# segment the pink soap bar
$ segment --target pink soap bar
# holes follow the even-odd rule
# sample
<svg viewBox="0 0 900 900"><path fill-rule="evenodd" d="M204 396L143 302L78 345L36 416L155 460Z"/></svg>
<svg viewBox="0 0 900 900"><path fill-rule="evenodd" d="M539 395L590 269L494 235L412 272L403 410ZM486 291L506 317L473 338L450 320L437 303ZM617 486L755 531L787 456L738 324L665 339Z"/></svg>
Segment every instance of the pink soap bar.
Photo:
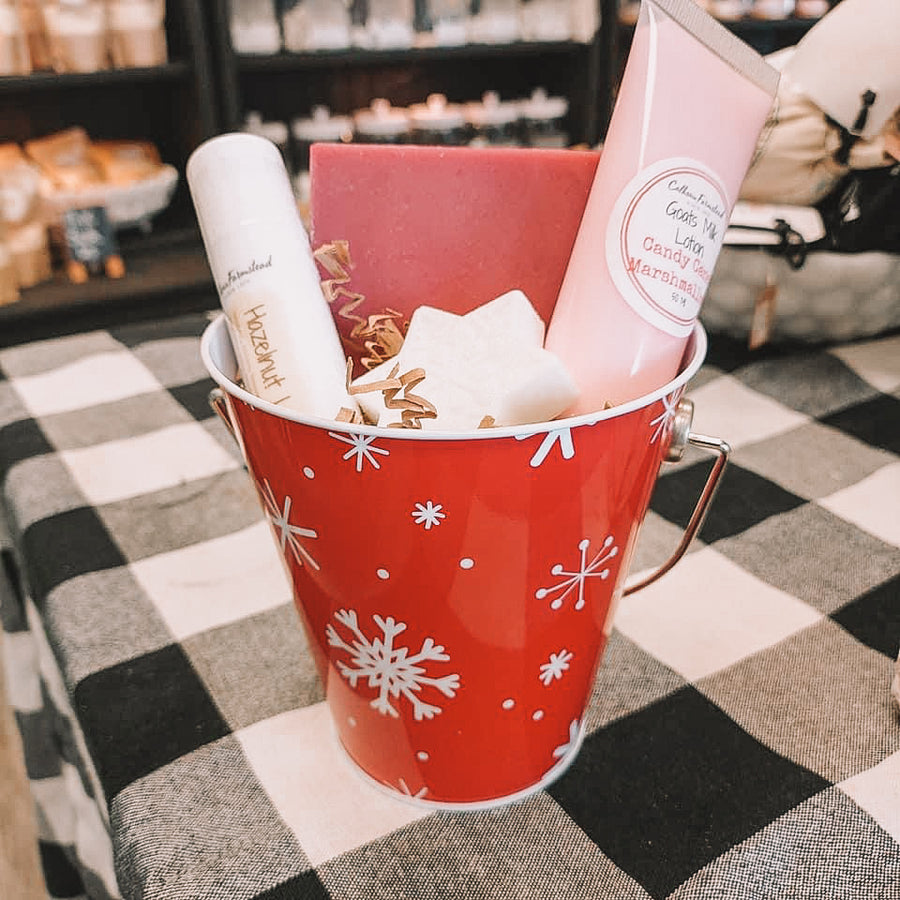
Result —
<svg viewBox="0 0 900 900"><path fill-rule="evenodd" d="M522 289L546 324L550 321L600 155L596 152L530 148L484 148L320 143L311 147L310 235L313 249L333 240L348 240L353 267L348 288L367 298L354 312L364 317L392 307L408 318L423 303L462 315L512 289ZM335 318L345 343L353 324L335 312Z"/></svg>

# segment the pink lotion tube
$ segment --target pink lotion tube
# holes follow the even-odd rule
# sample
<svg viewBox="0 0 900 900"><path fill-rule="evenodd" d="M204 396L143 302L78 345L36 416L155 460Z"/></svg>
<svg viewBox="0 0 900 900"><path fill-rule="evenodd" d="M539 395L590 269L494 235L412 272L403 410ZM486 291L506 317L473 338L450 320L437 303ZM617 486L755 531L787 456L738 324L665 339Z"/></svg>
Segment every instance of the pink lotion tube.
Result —
<svg viewBox="0 0 900 900"><path fill-rule="evenodd" d="M580 388L580 399L566 413L573 415L600 410L606 402L620 404L644 395L674 378L709 282L731 212L777 90L778 74L751 48L729 32L691 0L644 0L604 147L547 334L546 347L561 358Z"/></svg>

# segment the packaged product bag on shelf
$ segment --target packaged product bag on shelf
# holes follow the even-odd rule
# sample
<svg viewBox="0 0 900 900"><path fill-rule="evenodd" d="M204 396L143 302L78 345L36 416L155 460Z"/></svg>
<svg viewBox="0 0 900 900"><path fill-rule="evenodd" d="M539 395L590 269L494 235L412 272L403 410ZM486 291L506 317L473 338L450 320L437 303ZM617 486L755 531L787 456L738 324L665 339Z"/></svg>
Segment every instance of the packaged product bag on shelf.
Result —
<svg viewBox="0 0 900 900"><path fill-rule="evenodd" d="M367 0L367 12L363 32L355 32L355 37L360 46L373 49L404 49L412 46L415 38L414 20L415 8L413 0Z"/></svg>
<svg viewBox="0 0 900 900"><path fill-rule="evenodd" d="M572 40L582 43L590 43L593 39L600 24L600 18L597 4L591 0L570 0L570 7L569 14Z"/></svg>
<svg viewBox="0 0 900 900"><path fill-rule="evenodd" d="M273 0L232 0L229 23L231 40L235 52L242 54L252 54L265 55L277 53L282 49L281 34Z"/></svg>
<svg viewBox="0 0 900 900"><path fill-rule="evenodd" d="M85 129L76 126L47 136L26 141L24 145L27 155L38 164L44 177L47 190L76 190L102 182L103 176L90 154L90 138Z"/></svg>
<svg viewBox="0 0 900 900"><path fill-rule="evenodd" d="M7 244L1 228L0 229L0 306L16 302L20 297L12 254Z"/></svg>
<svg viewBox="0 0 900 900"><path fill-rule="evenodd" d="M30 74L32 68L30 56L28 49L25 30L17 5L9 0L1 0L0 5L0 76L21 75Z"/></svg>
<svg viewBox="0 0 900 900"><path fill-rule="evenodd" d="M527 41L565 41L573 38L570 11L572 5L571 0L525 0L521 7L521 38Z"/></svg>
<svg viewBox="0 0 900 900"><path fill-rule="evenodd" d="M53 278L51 253L47 228L43 221L34 220L15 228L9 229L6 243L12 255L18 286L22 290L49 280Z"/></svg>
<svg viewBox="0 0 900 900"><path fill-rule="evenodd" d="M5 242L11 256L18 288L27 288L53 277L48 241L47 229L40 193L40 173L36 166L28 160L17 144L0 145L0 221L5 227L6 237Z"/></svg>
<svg viewBox="0 0 900 900"><path fill-rule="evenodd" d="M426 4L428 17L431 25L431 33L433 41L436 46L453 46L462 45L467 42L471 13L471 4L465 0L427 0Z"/></svg>
<svg viewBox="0 0 900 900"><path fill-rule="evenodd" d="M52 58L43 8L40 0L19 0L19 12L25 34L32 70L47 70L52 68Z"/></svg>
<svg viewBox="0 0 900 900"><path fill-rule="evenodd" d="M117 185L130 185L158 174L163 166L158 150L155 145L147 141L105 140L95 140L90 143L88 151L90 157L101 173L105 182Z"/></svg>
<svg viewBox="0 0 900 900"><path fill-rule="evenodd" d="M161 163L157 148L149 142L133 140L107 141L92 141L84 128L74 127L52 135L26 142L25 150L39 165L43 175L42 192L50 220L58 222L65 211L103 206L114 228L138 227L149 231L151 219L168 206L178 182L178 171L173 165Z"/></svg>
<svg viewBox="0 0 900 900"><path fill-rule="evenodd" d="M53 69L60 73L100 71L109 67L107 21L105 4L99 0L52 0L44 6L44 16L47 27Z"/></svg>
<svg viewBox="0 0 900 900"><path fill-rule="evenodd" d="M481 0L477 14L472 16L469 32L470 40L475 43L496 44L512 43L521 39L521 3L517 0Z"/></svg>
<svg viewBox="0 0 900 900"><path fill-rule="evenodd" d="M149 67L163 65L167 60L167 45L165 27L165 0L111 0L109 8L110 51L114 67Z"/></svg>
<svg viewBox="0 0 900 900"><path fill-rule="evenodd" d="M286 0L281 6L281 17L284 45L287 50L297 52L331 49L343 49L351 46L351 26L350 11L344 0Z"/></svg>

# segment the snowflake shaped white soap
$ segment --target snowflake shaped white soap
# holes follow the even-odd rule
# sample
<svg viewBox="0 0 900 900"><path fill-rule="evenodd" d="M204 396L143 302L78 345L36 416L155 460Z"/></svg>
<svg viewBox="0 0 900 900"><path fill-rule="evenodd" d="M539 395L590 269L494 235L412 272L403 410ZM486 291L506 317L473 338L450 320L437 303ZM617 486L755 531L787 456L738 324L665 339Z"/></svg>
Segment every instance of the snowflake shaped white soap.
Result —
<svg viewBox="0 0 900 900"><path fill-rule="evenodd" d="M401 374L418 367L425 371L425 378L414 391L437 408L437 418L421 420L423 429L442 431L467 431L476 429L488 415L496 426L535 423L551 420L570 406L577 397L577 388L559 358L544 348L544 324L523 292L515 289L462 316L423 305L414 312L400 354L356 379L354 387L386 379L395 364ZM400 411L385 407L382 394L376 391L357 395L356 399L368 418L383 427L400 422Z"/></svg>
<svg viewBox="0 0 900 900"><path fill-rule="evenodd" d="M349 663L338 659L335 665L353 689L364 684L378 692L369 705L381 714L399 718L400 713L390 700L406 699L411 706L415 721L431 719L443 709L434 703L425 701L420 695L425 688L452 699L461 685L457 672L434 678L427 674L427 666L434 662L447 662L450 658L442 645L437 645L431 637L425 638L418 653L396 643L396 638L408 627L392 617L371 616L381 634L370 639L361 629L356 611L342 609L333 614L335 618L351 636L348 642L330 622L326 626L326 635L329 646L345 652L349 657Z"/></svg>

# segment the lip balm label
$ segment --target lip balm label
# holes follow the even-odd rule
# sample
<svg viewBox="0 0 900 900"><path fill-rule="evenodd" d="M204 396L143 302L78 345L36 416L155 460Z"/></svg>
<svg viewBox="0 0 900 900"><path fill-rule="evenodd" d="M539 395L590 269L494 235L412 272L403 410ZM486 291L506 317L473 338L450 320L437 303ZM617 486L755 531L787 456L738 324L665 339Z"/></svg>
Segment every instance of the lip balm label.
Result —
<svg viewBox="0 0 900 900"><path fill-rule="evenodd" d="M609 220L606 236L606 257L611 278L624 299L645 321L670 334L680 337L689 335L697 317L717 259L728 223L730 205L721 182L709 168L691 158L668 158L645 168L629 181L617 200Z"/></svg>

